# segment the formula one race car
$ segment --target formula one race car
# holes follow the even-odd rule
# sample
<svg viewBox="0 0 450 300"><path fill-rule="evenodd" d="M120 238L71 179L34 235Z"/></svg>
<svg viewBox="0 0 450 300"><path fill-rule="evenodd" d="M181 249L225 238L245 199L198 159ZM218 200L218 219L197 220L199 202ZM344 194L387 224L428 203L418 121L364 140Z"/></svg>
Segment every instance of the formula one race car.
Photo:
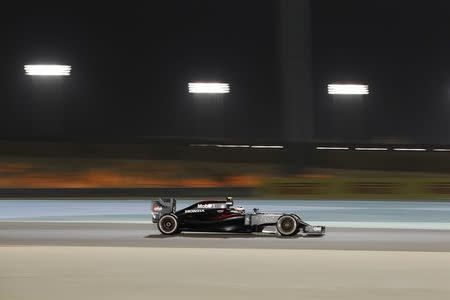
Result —
<svg viewBox="0 0 450 300"><path fill-rule="evenodd" d="M225 201L204 201L198 202L182 210L176 211L176 199L162 199L153 201L152 206L152 221L156 223L160 232L165 235L171 235L179 233L183 231L200 232L218 232L245 233L262 232L265 227L270 226L275 226L278 234L282 236L292 236L298 234L301 230L305 235L312 236L323 236L325 233L325 226L312 226L302 220L298 215L290 213L261 213L258 209L254 209L252 213L246 213L242 207L235 207L231 197L227 197Z"/></svg>

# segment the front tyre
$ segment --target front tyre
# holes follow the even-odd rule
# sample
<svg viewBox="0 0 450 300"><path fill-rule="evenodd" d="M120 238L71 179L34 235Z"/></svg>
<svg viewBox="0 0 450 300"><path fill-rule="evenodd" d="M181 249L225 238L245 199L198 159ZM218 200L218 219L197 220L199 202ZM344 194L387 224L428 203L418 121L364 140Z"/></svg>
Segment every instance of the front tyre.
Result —
<svg viewBox="0 0 450 300"><path fill-rule="evenodd" d="M301 231L302 227L303 227L302 222L299 216L295 214L292 214L292 216L296 219L298 224L297 229L294 235L296 235Z"/></svg>
<svg viewBox="0 0 450 300"><path fill-rule="evenodd" d="M291 215L282 215L278 220L276 226L277 232L282 236L292 236L298 233L299 227L299 225L296 219Z"/></svg>
<svg viewBox="0 0 450 300"><path fill-rule="evenodd" d="M168 214L161 217L158 222L158 226L157 226L160 232L165 235L171 235L175 234L179 232L179 224L177 216L173 214Z"/></svg>

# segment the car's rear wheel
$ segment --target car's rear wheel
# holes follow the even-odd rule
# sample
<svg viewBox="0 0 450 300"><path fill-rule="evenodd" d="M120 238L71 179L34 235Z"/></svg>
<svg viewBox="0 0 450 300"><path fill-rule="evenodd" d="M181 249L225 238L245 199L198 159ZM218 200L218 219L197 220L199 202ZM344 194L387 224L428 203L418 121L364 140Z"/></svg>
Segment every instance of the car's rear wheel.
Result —
<svg viewBox="0 0 450 300"><path fill-rule="evenodd" d="M288 215L282 215L278 220L276 226L278 233L282 236L290 236L294 235L298 233L299 225L297 221L294 216Z"/></svg>
<svg viewBox="0 0 450 300"><path fill-rule="evenodd" d="M165 235L170 235L175 234L179 232L179 224L178 219L175 215L171 214L167 214L167 215L162 216L158 222L158 228L161 233Z"/></svg>

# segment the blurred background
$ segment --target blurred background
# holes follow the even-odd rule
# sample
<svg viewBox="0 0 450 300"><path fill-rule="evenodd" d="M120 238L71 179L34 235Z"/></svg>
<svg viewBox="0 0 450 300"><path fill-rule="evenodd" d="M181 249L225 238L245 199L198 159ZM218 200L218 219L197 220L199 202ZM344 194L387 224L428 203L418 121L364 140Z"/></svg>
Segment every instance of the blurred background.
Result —
<svg viewBox="0 0 450 300"><path fill-rule="evenodd" d="M437 0L424 6L424 1L411 2L332 0L298 1L198 1L162 2L125 7L121 5L93 6L88 10L75 7L32 5L24 9L13 9L1 20L0 119L0 195L6 197L29 195L56 196L143 196L150 195L221 196L227 194L245 197L395 199L447 199L450 195L450 135L449 125L450 41L446 38L450 17L450 3ZM70 76L27 76L24 65L59 64L71 66ZM198 82L227 84L229 92L200 94L189 91L188 84ZM363 91L334 92L330 85L349 85L363 87Z"/></svg>

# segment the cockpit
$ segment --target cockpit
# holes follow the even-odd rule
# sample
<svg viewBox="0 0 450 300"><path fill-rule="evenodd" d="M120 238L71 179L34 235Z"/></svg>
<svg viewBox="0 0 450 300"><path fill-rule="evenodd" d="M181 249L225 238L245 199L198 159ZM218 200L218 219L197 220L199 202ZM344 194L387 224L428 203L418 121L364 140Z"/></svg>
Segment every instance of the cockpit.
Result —
<svg viewBox="0 0 450 300"><path fill-rule="evenodd" d="M234 202L232 197L227 197L226 200L226 206L228 210L229 210L243 214L245 214L245 209L241 206L234 206Z"/></svg>

